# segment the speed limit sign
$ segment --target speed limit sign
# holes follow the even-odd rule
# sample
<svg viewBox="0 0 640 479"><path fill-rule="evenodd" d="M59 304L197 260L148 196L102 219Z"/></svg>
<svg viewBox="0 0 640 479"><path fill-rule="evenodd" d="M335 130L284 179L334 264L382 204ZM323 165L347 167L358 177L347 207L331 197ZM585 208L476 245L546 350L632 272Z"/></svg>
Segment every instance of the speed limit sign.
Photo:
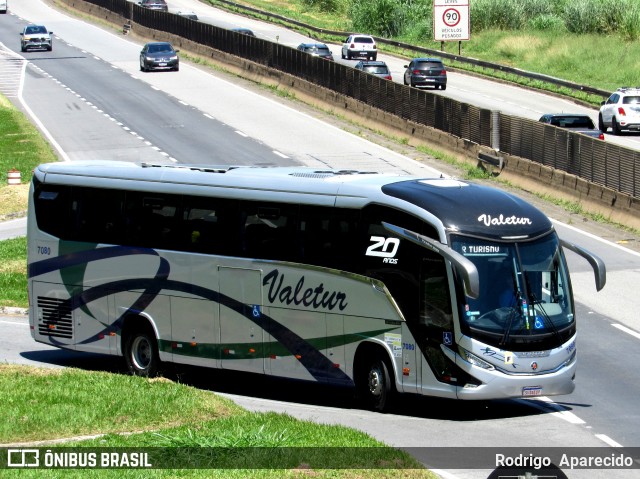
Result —
<svg viewBox="0 0 640 479"><path fill-rule="evenodd" d="M469 0L434 0L434 17L433 21L434 31L434 40L439 41L454 41L469 40L470 36L469 19Z"/></svg>

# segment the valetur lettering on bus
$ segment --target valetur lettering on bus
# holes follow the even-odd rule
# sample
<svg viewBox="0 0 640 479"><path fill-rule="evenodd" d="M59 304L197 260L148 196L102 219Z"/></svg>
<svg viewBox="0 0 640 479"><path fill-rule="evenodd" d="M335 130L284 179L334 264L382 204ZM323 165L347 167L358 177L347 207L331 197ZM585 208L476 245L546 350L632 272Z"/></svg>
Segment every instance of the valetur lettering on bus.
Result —
<svg viewBox="0 0 640 479"><path fill-rule="evenodd" d="M332 310L338 307L339 310L343 310L348 306L346 294L342 292L325 290L322 282L316 287L309 287L305 288L305 277L301 276L294 287L289 284L285 284L285 277L276 269L266 274L263 280L263 285L269 286L268 299L271 304L277 301L283 304L289 305L294 304L316 309L321 308Z"/></svg>
<svg viewBox="0 0 640 479"><path fill-rule="evenodd" d="M531 225L532 223L529 218L512 216L505 217L501 214L497 217L493 217L488 214L483 214L478 217L478 221L482 223L486 226L514 225Z"/></svg>

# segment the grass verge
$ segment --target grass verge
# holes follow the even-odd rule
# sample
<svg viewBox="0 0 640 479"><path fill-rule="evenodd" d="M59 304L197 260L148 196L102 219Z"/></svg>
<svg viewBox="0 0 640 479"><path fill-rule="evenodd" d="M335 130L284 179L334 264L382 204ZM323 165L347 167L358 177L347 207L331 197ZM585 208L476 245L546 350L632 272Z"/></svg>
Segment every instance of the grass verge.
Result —
<svg viewBox="0 0 640 479"><path fill-rule="evenodd" d="M27 117L13 106L4 96L0 95L0 221L26 215L29 183L31 179L33 170L38 164L57 161L54 151ZM21 185L8 185L8 171L20 171Z"/></svg>
<svg viewBox="0 0 640 479"><path fill-rule="evenodd" d="M168 469L138 470L4 470L3 477L180 477L213 478L254 477L275 478L286 477L353 478L401 477L433 479L437 477L404 452L388 447L367 435L350 428L299 421L286 414L249 412L215 394L163 379L151 379L100 372L91 372L74 369L49 369L0 364L0 392L3 398L3 419L0 423L0 442L7 444L29 441L47 441L91 434L100 436L80 441L45 445L53 452L59 447L90 448L148 448L155 463ZM354 463L358 469L344 466ZM290 467L278 467L284 464L294 464Z"/></svg>
<svg viewBox="0 0 640 479"><path fill-rule="evenodd" d="M27 243L26 237L20 237L3 241L0 241L0 306L26 308L28 307L26 263L27 265L27 257L26 253Z"/></svg>

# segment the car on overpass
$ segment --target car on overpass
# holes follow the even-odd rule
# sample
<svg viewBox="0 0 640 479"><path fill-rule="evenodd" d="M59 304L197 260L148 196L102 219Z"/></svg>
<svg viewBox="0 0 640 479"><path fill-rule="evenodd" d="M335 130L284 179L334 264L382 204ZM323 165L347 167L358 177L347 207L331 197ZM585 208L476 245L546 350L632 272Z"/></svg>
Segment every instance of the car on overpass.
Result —
<svg viewBox="0 0 640 479"><path fill-rule="evenodd" d="M414 87L430 87L439 88L445 91L447 84L447 72L442 60L435 58L413 58L409 64L404 66L405 70L404 77L404 84Z"/></svg>
<svg viewBox="0 0 640 479"><path fill-rule="evenodd" d="M137 4L143 7L148 9L161 11L168 12L168 6L165 0L142 0Z"/></svg>
<svg viewBox="0 0 640 479"><path fill-rule="evenodd" d="M618 136L623 130L634 131L640 131L640 87L622 87L613 92L609 98L601 103L599 114L599 127L602 131L606 131L608 127L611 127L611 133Z"/></svg>
<svg viewBox="0 0 640 479"><path fill-rule="evenodd" d="M342 46L341 53L342 59L349 59L363 57L369 60L377 60L377 48L375 40L371 35L353 34L346 38L346 39Z"/></svg>
<svg viewBox="0 0 640 479"><path fill-rule="evenodd" d="M554 114L545 114L538 120L541 122L565 129L571 130L597 139L604 140L604 133L596 127L590 116L585 114L559 113Z"/></svg>
<svg viewBox="0 0 640 479"><path fill-rule="evenodd" d="M387 80L392 80L392 76L390 71L386 63L382 61L359 61L354 68L373 75L383 78Z"/></svg>
<svg viewBox="0 0 640 479"><path fill-rule="evenodd" d="M327 45L323 43L302 43L298 45L297 50L299 50L314 56L327 60L332 61L334 60L331 51Z"/></svg>

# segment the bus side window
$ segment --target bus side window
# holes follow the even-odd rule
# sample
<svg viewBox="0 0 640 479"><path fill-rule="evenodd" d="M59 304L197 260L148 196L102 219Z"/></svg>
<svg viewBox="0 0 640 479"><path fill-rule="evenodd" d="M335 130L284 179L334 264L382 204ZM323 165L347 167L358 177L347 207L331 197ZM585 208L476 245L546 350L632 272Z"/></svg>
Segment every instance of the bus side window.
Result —
<svg viewBox="0 0 640 479"><path fill-rule="evenodd" d="M70 228L71 198L71 187L63 186L43 185L37 188L35 199L35 211L38 228L47 233L62 239L69 239L72 234L72 229Z"/></svg>
<svg viewBox="0 0 640 479"><path fill-rule="evenodd" d="M125 226L128 243L135 246L141 246L151 248L174 248L177 242L178 226L178 221L176 217L178 210L179 198L171 195L150 195L143 193L128 193L125 210Z"/></svg>
<svg viewBox="0 0 640 479"><path fill-rule="evenodd" d="M99 243L112 243L117 244L121 242L123 215L124 193L120 191L88 188L74 187L73 193L72 212L75 222L75 240Z"/></svg>

